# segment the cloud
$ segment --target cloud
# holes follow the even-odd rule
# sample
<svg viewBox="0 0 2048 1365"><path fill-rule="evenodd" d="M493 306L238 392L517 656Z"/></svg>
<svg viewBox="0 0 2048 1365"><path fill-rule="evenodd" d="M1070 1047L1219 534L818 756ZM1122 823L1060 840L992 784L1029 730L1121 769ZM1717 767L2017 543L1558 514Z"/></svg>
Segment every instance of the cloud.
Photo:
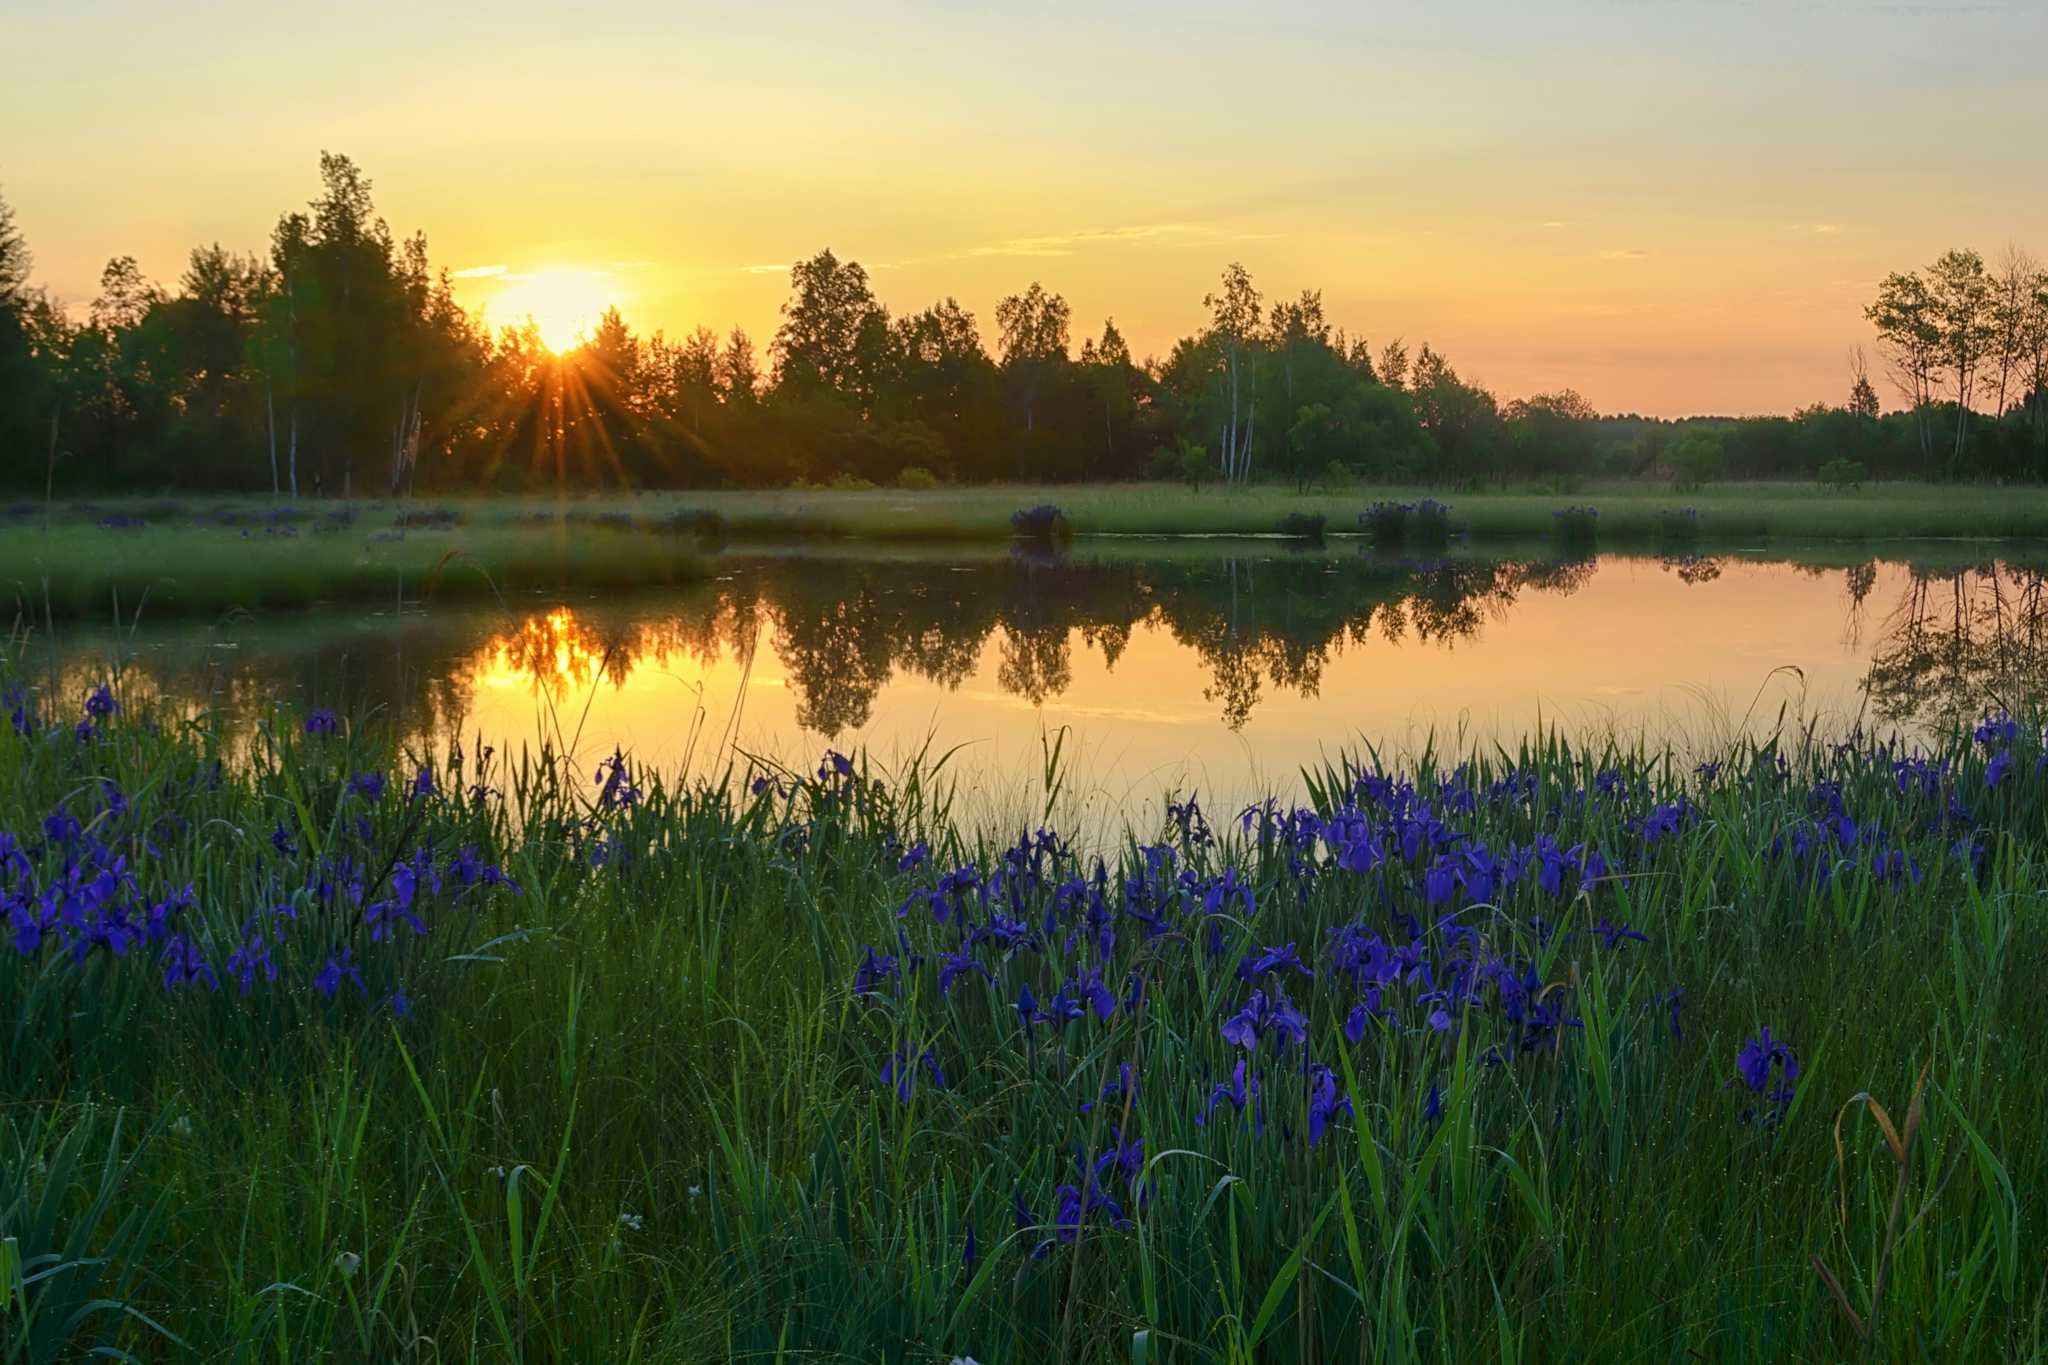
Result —
<svg viewBox="0 0 2048 1365"><path fill-rule="evenodd" d="M792 267L787 263L773 263L771 264L753 264L740 267L741 273L752 274L783 274L789 272Z"/></svg>
<svg viewBox="0 0 2048 1365"><path fill-rule="evenodd" d="M1816 235L1833 235L1838 234L1843 230L1841 224L1827 223L1817 223L1812 226L1811 231Z"/></svg>
<svg viewBox="0 0 2048 1365"><path fill-rule="evenodd" d="M1567 224L1562 220L1548 220L1539 225L1546 230L1555 230L1564 228Z"/></svg>
<svg viewBox="0 0 2048 1365"><path fill-rule="evenodd" d="M1104 229L1084 229L1066 233L1015 238L1001 242L969 248L960 254L969 257L1061 257L1089 247L1119 245L1170 238L1201 242L1251 239L1247 234L1227 234L1195 224L1169 222L1164 223L1131 225Z"/></svg>
<svg viewBox="0 0 2048 1365"><path fill-rule="evenodd" d="M508 267L502 264L493 264L465 268L453 272L453 278L464 279L488 278L506 275Z"/></svg>
<svg viewBox="0 0 2048 1365"><path fill-rule="evenodd" d="M1648 259L1652 254L1649 250L1638 248L1626 248L1605 251L1601 253L1601 259L1615 261L1631 261Z"/></svg>

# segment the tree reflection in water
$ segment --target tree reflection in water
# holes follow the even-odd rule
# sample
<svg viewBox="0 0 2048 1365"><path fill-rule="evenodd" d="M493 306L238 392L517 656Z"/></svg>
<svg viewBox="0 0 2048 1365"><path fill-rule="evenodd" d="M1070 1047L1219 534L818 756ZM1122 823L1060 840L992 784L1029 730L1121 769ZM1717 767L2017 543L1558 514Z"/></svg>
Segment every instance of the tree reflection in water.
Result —
<svg viewBox="0 0 2048 1365"><path fill-rule="evenodd" d="M1973 719L1987 708L2006 708L2020 715L2038 706L2048 683L2048 574L2037 566L1993 561L1938 571L1916 566L1900 599L1881 626L1864 686L1875 715L1882 721L1928 723ZM1852 611L1859 610L1870 589L1850 570Z"/></svg>
<svg viewBox="0 0 2048 1365"><path fill-rule="evenodd" d="M1397 559L1375 554L1294 554L1267 548L1251 552L1184 551L1127 563L1026 556L957 561L770 557L722 559L719 579L686 590L512 614L447 609L373 620L310 614L252 625L168 628L158 649L138 660L139 686L253 718L281 699L308 705L380 706L411 734L447 733L482 689L525 690L549 708L677 662L747 664L765 637L786 674L798 726L828 739L865 728L891 678L909 675L953 691L983 670L1000 691L1040 706L1074 687L1077 651L1093 652L1113 671L1138 633L1158 632L1185 648L1202 677L1201 694L1228 728L1241 728L1272 692L1316 698L1332 660L1347 652L1413 644L1448 649L1479 636L1532 594L1574 595L1593 578L1596 560ZM1845 646L1873 637L1863 686L1870 718L1887 726L1937 723L2039 696L2048 678L2048 575L2033 565L1997 561L1936 567L1834 562L1791 567L1843 578ZM81 681L105 666L108 645L73 637L46 674L63 693L82 695ZM1730 561L1685 555L1654 562L1688 587L1715 583Z"/></svg>

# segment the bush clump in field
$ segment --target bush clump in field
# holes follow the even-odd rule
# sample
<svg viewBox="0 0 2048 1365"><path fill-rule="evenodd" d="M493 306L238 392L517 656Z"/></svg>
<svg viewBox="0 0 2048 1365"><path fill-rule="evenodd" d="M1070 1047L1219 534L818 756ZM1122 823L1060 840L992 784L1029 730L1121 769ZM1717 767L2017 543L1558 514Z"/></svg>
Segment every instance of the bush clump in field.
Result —
<svg viewBox="0 0 2048 1365"><path fill-rule="evenodd" d="M1727 466L1725 443L1719 434L1713 431L1693 430L1680 437L1667 453L1666 460L1671 472L1674 488L1681 492L1695 491L1712 481L1725 477Z"/></svg>
<svg viewBox="0 0 2048 1365"><path fill-rule="evenodd" d="M1073 532L1066 515L1057 505L1046 503L1014 512L1010 519L1013 535L1018 540L1040 545L1062 545L1072 540Z"/></svg>
<svg viewBox="0 0 2048 1365"><path fill-rule="evenodd" d="M1553 530L1556 537L1567 549L1578 551L1590 550L1597 542L1598 509L1589 505L1574 505L1552 511Z"/></svg>
<svg viewBox="0 0 2048 1365"><path fill-rule="evenodd" d="M1416 509L1415 505L1379 499L1359 514L1358 523L1375 545L1384 548L1398 547L1406 543L1409 529L1409 519Z"/></svg>
<svg viewBox="0 0 2048 1365"><path fill-rule="evenodd" d="M1426 496L1414 509L1414 539L1419 545L1436 548L1447 544L1451 535L1450 516L1451 506Z"/></svg>
<svg viewBox="0 0 2048 1365"><path fill-rule="evenodd" d="M726 538L728 529L725 517L715 509L681 508L670 512L659 524L659 529L670 534L690 534L705 540L722 542Z"/></svg>
<svg viewBox="0 0 2048 1365"><path fill-rule="evenodd" d="M1214 472L1205 447L1182 438L1174 447L1161 446L1155 449L1149 459L1146 469L1147 477L1162 482L1183 482L1198 494L1203 484L1213 480Z"/></svg>
<svg viewBox="0 0 2048 1365"><path fill-rule="evenodd" d="M1659 541L1664 544L1677 546L1690 545L1699 539L1701 527L1701 515L1697 508L1688 506L1674 509L1664 509L1658 514L1657 533Z"/></svg>
<svg viewBox="0 0 2048 1365"><path fill-rule="evenodd" d="M1324 536L1327 518L1324 514L1293 511L1283 515L1278 527L1278 534L1295 539L1320 542Z"/></svg>
<svg viewBox="0 0 2048 1365"><path fill-rule="evenodd" d="M941 481L931 470L920 466L908 466L899 472L895 482L898 488L907 491L932 491L942 486Z"/></svg>
<svg viewBox="0 0 2048 1365"><path fill-rule="evenodd" d="M1867 478L1867 471L1862 462L1847 458L1837 458L1823 463L1817 472L1818 480L1823 487L1835 492L1847 492L1858 491Z"/></svg>
<svg viewBox="0 0 2048 1365"><path fill-rule="evenodd" d="M394 518L393 525L402 529L449 529L459 524L462 518L455 509L445 506L425 509L410 509L399 512Z"/></svg>

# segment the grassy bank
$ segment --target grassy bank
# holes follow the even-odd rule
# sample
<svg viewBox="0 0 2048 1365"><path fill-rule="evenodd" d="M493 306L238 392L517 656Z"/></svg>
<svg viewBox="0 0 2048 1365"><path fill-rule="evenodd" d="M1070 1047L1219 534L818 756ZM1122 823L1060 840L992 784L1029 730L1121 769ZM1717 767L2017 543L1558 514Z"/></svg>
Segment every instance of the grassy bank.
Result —
<svg viewBox="0 0 2048 1365"><path fill-rule="evenodd" d="M1597 508L1599 542L1619 546L1651 546L1667 536L1670 514L1689 507L1699 511L1697 534L1704 544L1733 545L1756 539L2002 538L2048 536L2048 488L1884 483L1849 493L1791 484L1721 485L1679 495L1663 484L1595 484L1568 494L1528 491L1457 494L1438 489L1374 487L1301 493L1278 487L1191 490L1179 485L1002 486L909 493L888 490L664 495L721 513L737 537L776 538L822 533L868 539L1006 538L1012 511L1048 501L1062 508L1077 535L1168 535L1275 534L1289 515L1323 516L1328 534L1358 534L1360 512L1374 501L1418 502L1431 495L1452 505L1451 529L1482 545L1494 539L1545 539L1555 534L1556 512L1579 505Z"/></svg>
<svg viewBox="0 0 2048 1365"><path fill-rule="evenodd" d="M395 503L132 500L13 506L0 513L0 586L21 614L97 616L147 600L157 611L201 613L314 603L673 584L702 575L704 557L719 546L860 544L902 546L1006 545L1013 511L1043 503L1058 504L1084 548L1092 538L1274 535L1289 521L1320 517L1329 536L1360 536L1360 511L1373 500L1420 501L1424 490L1378 489L1298 494L1286 489L1203 490L1157 485L975 487L915 492L892 490L721 492L548 500L442 500ZM1600 549L1681 551L1900 541L2028 539L2048 536L2048 488L1886 484L1847 494L1794 485L1728 485L1680 496L1661 486L1616 483L1566 495L1518 492L1452 497L1450 546L1478 553ZM1577 506L1597 509L1566 534L1558 513Z"/></svg>
<svg viewBox="0 0 2048 1365"><path fill-rule="evenodd" d="M0 726L0 996L13 1003L0 1131L0 1313L11 1358L64 1359L91 1345L212 1358L448 1358L1216 1361L1339 1359L2035 1358L2047 1345L2042 971L2048 967L2048 787L2037 731L1992 725L1919 760L1865 742L1734 748L1696 774L1655 753L1578 754L1538 741L1514 755L1424 762L1409 784L1350 766L1307 775L1303 804L1208 821L1188 806L1105 855L956 823L939 765L886 779L855 764L687 790L621 767L596 798L547 756L397 755L377 732L278 711L251 766L218 764L227 736L122 710L119 690Z"/></svg>
<svg viewBox="0 0 2048 1365"><path fill-rule="evenodd" d="M292 524L248 527L178 524L109 528L92 521L0 529L0 598L26 619L127 616L134 613L209 615L230 609L295 608L326 602L382 602L492 597L536 590L579 590L669 585L697 580L704 572L706 551L695 537L628 533L603 527L498 525L441 529L382 528L300 529Z"/></svg>

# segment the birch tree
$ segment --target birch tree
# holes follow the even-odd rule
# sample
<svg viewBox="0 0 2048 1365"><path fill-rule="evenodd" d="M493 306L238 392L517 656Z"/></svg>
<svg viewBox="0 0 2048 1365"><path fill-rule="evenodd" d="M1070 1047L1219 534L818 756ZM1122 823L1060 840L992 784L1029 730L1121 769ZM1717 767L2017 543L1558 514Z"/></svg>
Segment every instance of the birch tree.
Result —
<svg viewBox="0 0 2048 1365"><path fill-rule="evenodd" d="M1957 249L1943 253L1927 270L1927 286L1932 315L1939 340L1939 353L1954 386L1957 417L1950 467L1952 475L1959 470L1967 439L1972 396L1980 379L1980 370L1996 340L1992 317L1993 288L1981 255L1973 250Z"/></svg>
<svg viewBox="0 0 2048 1365"><path fill-rule="evenodd" d="M1942 337L1927 283L1918 273L1893 273L1881 281L1875 301L1866 308L1866 317L1874 325L1891 380L1914 413L1923 460L1933 465L1932 405L1942 378Z"/></svg>
<svg viewBox="0 0 2048 1365"><path fill-rule="evenodd" d="M1221 436L1222 475L1226 482L1244 483L1251 475L1257 405L1255 358L1253 354L1263 319L1262 299L1244 266L1233 261L1223 273L1221 291L1205 296L1203 302L1212 312L1212 334L1219 352L1227 401Z"/></svg>

